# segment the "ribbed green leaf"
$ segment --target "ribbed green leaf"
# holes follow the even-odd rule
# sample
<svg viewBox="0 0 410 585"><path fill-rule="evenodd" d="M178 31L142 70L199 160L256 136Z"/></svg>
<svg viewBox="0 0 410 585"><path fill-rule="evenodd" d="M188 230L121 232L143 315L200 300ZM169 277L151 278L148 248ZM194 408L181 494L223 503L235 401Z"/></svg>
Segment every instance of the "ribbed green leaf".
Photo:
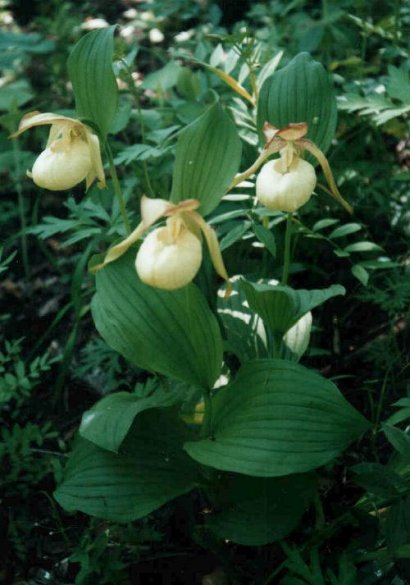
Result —
<svg viewBox="0 0 410 585"><path fill-rule="evenodd" d="M97 273L96 283L97 291L92 303L92 311L96 328L109 345L133 363L145 369L163 374L197 386L208 388L212 387L220 372L222 360L222 341L220 331L215 317L209 308L204 297L198 288L192 284L174 291L165 291L143 284L138 277L134 265L135 251L130 250L127 254Z"/></svg>
<svg viewBox="0 0 410 585"><path fill-rule="evenodd" d="M309 471L334 459L354 440L358 438L369 426L369 422L347 402L332 382L297 364L284 360L267 360L250 361L241 368L236 379L213 398L212 437L186 444L185 449L198 462L218 469L262 477L280 476Z"/></svg>
<svg viewBox="0 0 410 585"><path fill-rule="evenodd" d="M296 290L287 286L251 283L244 280L241 285L246 295L250 308L262 317L266 325L268 325L274 333L283 334L291 327L305 314L309 311L335 296L345 294L345 289L339 285L333 285L326 289L302 290Z"/></svg>
<svg viewBox="0 0 410 585"><path fill-rule="evenodd" d="M127 522L143 517L172 499L191 490L197 484L198 466L188 458L181 448L182 443L189 435L187 428L172 412L154 410L142 413L124 443L121 454L114 454L104 450L83 439L78 439L65 471L63 483L59 486L54 495L61 506L69 511L81 511L87 514L108 520L119 522Z"/></svg>
<svg viewBox="0 0 410 585"><path fill-rule="evenodd" d="M200 212L205 215L211 212L218 204L221 198L226 191L239 168L241 157L241 142L234 124L217 101L199 118L189 125L180 135L177 143L171 200L175 203L188 198L195 198L201 201Z"/></svg>
<svg viewBox="0 0 410 585"><path fill-rule="evenodd" d="M363 226L361 224L355 223L350 223L343 225L336 228L330 233L328 237L331 239L334 239L346 236L361 230Z"/></svg>
<svg viewBox="0 0 410 585"><path fill-rule="evenodd" d="M258 101L257 124L260 131L266 121L280 128L292 123L308 122L309 127L308 137L323 151L327 150L334 135L337 121L337 107L335 95L327 73L321 64L313 60L308 53L300 53L285 67L277 71L263 83Z"/></svg>
<svg viewBox="0 0 410 585"><path fill-rule="evenodd" d="M97 126L103 139L108 132L116 114L118 103L118 89L112 66L114 47L113 37L116 26L110 27L89 32L76 44L70 55L67 63L69 76L72 84L75 97L77 113L79 117L90 121Z"/></svg>
<svg viewBox="0 0 410 585"><path fill-rule="evenodd" d="M295 528L310 502L314 494L316 483L313 476L309 474L300 474L278 478L257 478L236 474L234 475L223 475L221 480L222 490L215 502L216 512L211 515L207 516L207 524L219 537L244 545L261 546L284 538Z"/></svg>
<svg viewBox="0 0 410 585"><path fill-rule="evenodd" d="M271 230L267 228L260 224L255 223L253 227L254 232L259 241L260 241L275 259L276 256L276 243L275 238Z"/></svg>
<svg viewBox="0 0 410 585"><path fill-rule="evenodd" d="M369 280L369 276L370 276L367 270L360 264L356 264L351 267L351 271L354 276L360 281L363 286L367 286Z"/></svg>
<svg viewBox="0 0 410 585"><path fill-rule="evenodd" d="M405 496L394 503L389 509L386 522L386 542L389 552L393 555L401 545L408 545L410 541L410 496Z"/></svg>
<svg viewBox="0 0 410 585"><path fill-rule="evenodd" d="M170 406L182 402L186 395L186 388L176 384L163 386L156 382L149 381L145 386L139 386L136 393L122 392L117 392L104 397L83 414L79 432L82 437L102 448L110 451L117 452L131 427L136 416L143 411L153 408Z"/></svg>

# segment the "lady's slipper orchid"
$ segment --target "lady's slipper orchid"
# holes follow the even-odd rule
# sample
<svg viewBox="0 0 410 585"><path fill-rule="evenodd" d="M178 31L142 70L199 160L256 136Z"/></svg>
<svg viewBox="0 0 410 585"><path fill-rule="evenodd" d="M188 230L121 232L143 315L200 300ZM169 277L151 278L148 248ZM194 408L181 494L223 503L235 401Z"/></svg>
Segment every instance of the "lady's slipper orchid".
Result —
<svg viewBox="0 0 410 585"><path fill-rule="evenodd" d="M256 185L256 195L260 203L269 209L287 212L294 212L307 202L310 198L316 185L316 176L314 168L311 164L297 157L296 156L288 167L283 158L281 158L270 161L263 166L257 178Z"/></svg>
<svg viewBox="0 0 410 585"><path fill-rule="evenodd" d="M105 179L101 157L99 139L87 126L78 120L57 114L33 112L24 116L20 123L18 131L12 135L13 138L32 127L51 124L50 132L46 148L36 160L31 172L26 172L38 186L55 191L70 189L85 179L87 191L96 178L100 187L105 187Z"/></svg>
<svg viewBox="0 0 410 585"><path fill-rule="evenodd" d="M124 240L109 250L103 262L93 268L94 273L109 263L114 261L127 251L153 224L163 217L167 218L166 225L155 229L147 235L138 252L136 259L136 269L140 278L144 283L161 289L172 290L183 287L192 281L199 269L202 261L202 252L201 233L205 238L215 270L224 279L228 282L227 295L230 294L229 278L224 265L216 234L196 210L200 205L200 201L193 199L189 199L177 204L161 199L152 199L144 196L141 201L141 213L142 221L134 231Z"/></svg>
<svg viewBox="0 0 410 585"><path fill-rule="evenodd" d="M179 288L192 281L199 269L202 261L202 246L200 240L186 226L181 218L173 216L168 218L165 227L157 228L147 235L140 248L136 258L136 269L139 276L142 281L155 287L171 290Z"/></svg>
<svg viewBox="0 0 410 585"><path fill-rule="evenodd" d="M329 192L349 213L353 212L352 208L344 199L338 190L329 164L323 152L311 141L304 137L308 131L308 125L304 123L291 123L287 127L279 129L266 122L263 129L266 140L265 148L255 162L245 171L236 176L230 188L234 187L258 171L262 164L273 154L279 152L280 158L266 163L262 168L257 178L256 185L256 191L257 199L266 207L273 210L293 212L307 202L312 194L316 184L316 176L314 166L300 158L304 150L312 154L320 164L330 188Z"/></svg>

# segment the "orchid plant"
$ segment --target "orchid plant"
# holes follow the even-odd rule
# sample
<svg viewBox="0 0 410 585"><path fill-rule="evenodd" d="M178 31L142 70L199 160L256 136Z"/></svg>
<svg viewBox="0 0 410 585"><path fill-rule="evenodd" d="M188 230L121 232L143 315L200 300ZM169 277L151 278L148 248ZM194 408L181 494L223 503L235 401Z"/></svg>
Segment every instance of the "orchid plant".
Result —
<svg viewBox="0 0 410 585"><path fill-rule="evenodd" d="M55 114L33 112L24 117L14 137L35 126L52 124L47 145L29 174L40 188L55 190L69 189L85 180L87 190L96 179L100 188L106 187L101 152L105 152L114 190L124 219L124 239L106 243L89 265L96 278L96 290L91 309L97 330L112 348L148 373L150 381L135 393L119 392L106 396L84 414L73 451L55 495L62 507L110 520L125 522L141 518L179 495L199 489L210 506L204 525L218 537L247 545L259 545L285 538L299 523L308 507L319 498L318 485L322 466L332 463L353 442L369 429L370 424L343 396L333 382L299 363L308 346L314 308L345 291L340 285L308 290L289 287L292 226L295 215L313 196L317 183L315 161L320 164L332 195L349 214L353 209L340 193L325 154L336 128L336 102L327 72L307 54L301 54L277 71L271 73L247 100L261 140L253 163L241 173L241 139L238 129L214 92L208 108L179 134L175 158L172 190L168 198L142 196L139 222L132 232L107 139L108 130L116 114L117 89L112 68L114 28L88 33L73 50L68 66L76 100L78 119ZM212 222L222 199L245 186L256 187L251 209L261 210L266 243L270 216L286 223L282 281L256 278L251 274L229 275ZM211 298L196 278L203 263L205 241L216 275L224 281L216 297ZM221 77L244 100L250 93L225 72ZM236 367L226 356L235 353Z"/></svg>

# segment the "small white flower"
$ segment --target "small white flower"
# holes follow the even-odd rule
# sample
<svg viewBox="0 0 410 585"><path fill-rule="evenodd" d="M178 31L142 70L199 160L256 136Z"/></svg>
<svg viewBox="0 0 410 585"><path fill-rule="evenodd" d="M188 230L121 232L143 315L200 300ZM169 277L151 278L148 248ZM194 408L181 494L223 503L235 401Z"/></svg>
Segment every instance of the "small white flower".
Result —
<svg viewBox="0 0 410 585"><path fill-rule="evenodd" d="M189 41L193 36L195 32L193 29L191 29L187 31L183 31L174 36L174 41L180 43Z"/></svg>
<svg viewBox="0 0 410 585"><path fill-rule="evenodd" d="M164 35L158 28L154 28L149 31L149 39L151 43L155 44L162 43L164 40Z"/></svg>
<svg viewBox="0 0 410 585"><path fill-rule="evenodd" d="M130 8L123 12L123 16L128 19L133 19L137 18L138 14L137 10L134 8Z"/></svg>
<svg viewBox="0 0 410 585"><path fill-rule="evenodd" d="M92 30L105 28L109 26L108 22L105 19L101 18L97 18L87 17L81 26L83 30L91 31Z"/></svg>

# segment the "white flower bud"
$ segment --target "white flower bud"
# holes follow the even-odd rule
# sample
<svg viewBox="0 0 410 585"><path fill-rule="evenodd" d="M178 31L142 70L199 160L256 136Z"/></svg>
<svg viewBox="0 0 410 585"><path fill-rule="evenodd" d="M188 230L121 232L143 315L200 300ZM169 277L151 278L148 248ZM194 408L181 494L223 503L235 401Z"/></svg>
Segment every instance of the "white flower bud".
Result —
<svg viewBox="0 0 410 585"><path fill-rule="evenodd" d="M298 157L294 157L292 163L287 167L284 159L281 158L270 161L263 166L256 180L256 196L260 203L269 209L274 210L288 212L294 212L307 202L312 194L316 184L316 176L314 168L311 164L303 160Z"/></svg>
<svg viewBox="0 0 410 585"><path fill-rule="evenodd" d="M136 269L141 280L147 284L162 289L173 290L184 286L191 282L199 270L202 260L202 245L198 238L183 225L176 226L173 222L174 218L169 218L165 227L157 228L146 237L139 250L136 260Z"/></svg>
<svg viewBox="0 0 410 585"><path fill-rule="evenodd" d="M36 160L33 166L31 173L34 182L39 186L46 189L56 191L70 189L85 179L92 168L92 163L89 144L80 138L76 138L70 142L57 140L42 152Z"/></svg>

